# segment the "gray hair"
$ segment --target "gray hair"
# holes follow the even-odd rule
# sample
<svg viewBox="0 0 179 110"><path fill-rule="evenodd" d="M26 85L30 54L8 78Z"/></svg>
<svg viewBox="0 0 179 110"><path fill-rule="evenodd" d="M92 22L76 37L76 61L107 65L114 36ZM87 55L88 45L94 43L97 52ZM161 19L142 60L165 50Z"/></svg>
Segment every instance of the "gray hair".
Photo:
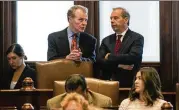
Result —
<svg viewBox="0 0 179 110"><path fill-rule="evenodd" d="M73 17L71 18L75 17L75 14L74 14L77 9L81 9L84 13L88 14L88 8L85 7L81 5L76 5L72 6L68 11L67 14L68 21L70 16L71 17Z"/></svg>
<svg viewBox="0 0 179 110"><path fill-rule="evenodd" d="M114 10L112 11L120 9L121 11L122 9L122 13L121 17L124 18L128 18L128 26L129 24L130 18L130 14L129 13L125 8L121 7L117 7L112 9Z"/></svg>

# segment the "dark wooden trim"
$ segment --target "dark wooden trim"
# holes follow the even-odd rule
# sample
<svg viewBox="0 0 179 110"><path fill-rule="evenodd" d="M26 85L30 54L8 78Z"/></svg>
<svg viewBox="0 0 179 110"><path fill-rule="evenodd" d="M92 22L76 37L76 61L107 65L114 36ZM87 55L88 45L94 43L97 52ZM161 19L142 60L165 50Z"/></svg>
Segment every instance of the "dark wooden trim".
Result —
<svg viewBox="0 0 179 110"><path fill-rule="evenodd" d="M172 90L172 77L173 59L172 61L173 53L172 36L172 20L171 22L172 16L172 2L170 1L161 1L160 4L160 36L160 64L161 62L160 69L161 75L160 75L163 87L164 91L165 90L169 89Z"/></svg>
<svg viewBox="0 0 179 110"><path fill-rule="evenodd" d="M0 19L1 17L0 26L1 27L0 34L0 41L1 45L0 43L1 48L0 53L0 69L1 71L0 76L6 73L8 69L7 68L7 62L5 53L7 49L11 44L16 42L16 1L1 1L0 4Z"/></svg>
<svg viewBox="0 0 179 110"><path fill-rule="evenodd" d="M176 86L176 100L175 98L176 102L176 110L179 110L179 83L177 83Z"/></svg>
<svg viewBox="0 0 179 110"><path fill-rule="evenodd" d="M172 1L172 21L173 21L172 25L172 29L173 43L173 78L172 76L173 80L173 84L177 83L178 81L179 83L179 61L178 63L179 59L179 29L178 31L179 27L179 2L177 1Z"/></svg>
<svg viewBox="0 0 179 110"><path fill-rule="evenodd" d="M46 106L47 100L53 97L53 89L37 89L30 91L22 91L18 89L14 90L0 90L0 107L7 107L11 106L9 107L15 106L19 109L16 110L21 110L22 105L25 103L31 103L34 107L35 110L40 110L41 106L42 107L46 110L44 107Z"/></svg>
<svg viewBox="0 0 179 110"><path fill-rule="evenodd" d="M179 1L160 1L160 59L160 71L161 81L163 86L162 90L163 89L165 92L166 90L175 91L175 85L179 80L179 66L178 62L179 58L179 30L178 32L179 24Z"/></svg>
<svg viewBox="0 0 179 110"><path fill-rule="evenodd" d="M3 55L4 57L3 53L3 49L4 51L3 47L4 43L3 45L3 39L4 41L3 36L3 24L2 26L3 22L3 16L2 18L3 14L3 10L2 12L3 8L3 3L4 2L0 1L0 78L3 72L3 62L4 58Z"/></svg>

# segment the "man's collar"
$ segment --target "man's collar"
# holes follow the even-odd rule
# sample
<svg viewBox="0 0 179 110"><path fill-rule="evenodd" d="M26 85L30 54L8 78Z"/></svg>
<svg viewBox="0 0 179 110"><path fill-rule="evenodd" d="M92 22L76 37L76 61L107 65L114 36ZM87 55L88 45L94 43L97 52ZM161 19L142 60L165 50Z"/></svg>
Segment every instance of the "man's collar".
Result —
<svg viewBox="0 0 179 110"><path fill-rule="evenodd" d="M115 33L117 34L115 35L120 35L124 36L128 30L130 28L128 28L120 34Z"/></svg>
<svg viewBox="0 0 179 110"><path fill-rule="evenodd" d="M79 37L80 35L80 33L74 33L70 28L69 26L67 29L68 37L70 38L71 36L72 38L74 34L78 35L75 37Z"/></svg>
<svg viewBox="0 0 179 110"><path fill-rule="evenodd" d="M91 95L90 94L91 91L89 89L87 92L87 99L89 104L91 105L93 103L93 99Z"/></svg>

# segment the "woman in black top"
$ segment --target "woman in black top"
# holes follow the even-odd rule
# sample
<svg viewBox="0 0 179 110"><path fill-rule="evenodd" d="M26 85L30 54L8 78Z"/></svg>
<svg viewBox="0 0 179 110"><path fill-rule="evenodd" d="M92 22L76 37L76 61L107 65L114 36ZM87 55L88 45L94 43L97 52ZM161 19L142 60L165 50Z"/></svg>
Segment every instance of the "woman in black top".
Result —
<svg viewBox="0 0 179 110"><path fill-rule="evenodd" d="M24 79L24 78L28 77L32 78L33 82L34 80L34 85L36 88L36 74L35 70L31 68L27 65L26 66L25 61L27 58L25 55L23 48L18 44L12 44L8 49L6 53L7 59L11 69L10 68L10 72L9 72L3 76L1 84L1 89L20 89L22 86L22 82Z"/></svg>

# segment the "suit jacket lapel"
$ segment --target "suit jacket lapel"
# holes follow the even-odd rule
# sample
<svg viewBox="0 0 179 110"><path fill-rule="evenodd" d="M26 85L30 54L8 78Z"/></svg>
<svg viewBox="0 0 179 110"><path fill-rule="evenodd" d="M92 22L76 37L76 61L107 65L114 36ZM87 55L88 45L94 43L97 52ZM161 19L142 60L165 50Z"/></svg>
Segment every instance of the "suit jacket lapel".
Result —
<svg viewBox="0 0 179 110"><path fill-rule="evenodd" d="M66 51L68 52L66 53L70 53L70 49L69 44L67 32L67 28L63 30L61 34L58 38L59 42L57 43L59 43L63 46L63 50Z"/></svg>
<svg viewBox="0 0 179 110"><path fill-rule="evenodd" d="M116 34L112 34L110 38L110 45L112 45L108 47L111 47L111 51L113 51L110 53L114 53L115 46L116 42Z"/></svg>
<svg viewBox="0 0 179 110"><path fill-rule="evenodd" d="M122 48L121 46L120 53L122 53L124 51L128 44L129 45L132 43L130 43L132 40L131 41L132 37L130 34L130 31L132 30L128 29L128 30L124 36L122 43Z"/></svg>
<svg viewBox="0 0 179 110"><path fill-rule="evenodd" d="M87 43L86 42L84 38L84 35L83 37L81 32L78 37L79 37L79 41L78 44L79 42L79 47L82 52L84 52L84 50L83 43Z"/></svg>
<svg viewBox="0 0 179 110"><path fill-rule="evenodd" d="M94 101L94 95L93 97L92 92L93 91L89 90L87 92L87 100L89 104L89 105L93 105L95 102L94 103L95 99Z"/></svg>

